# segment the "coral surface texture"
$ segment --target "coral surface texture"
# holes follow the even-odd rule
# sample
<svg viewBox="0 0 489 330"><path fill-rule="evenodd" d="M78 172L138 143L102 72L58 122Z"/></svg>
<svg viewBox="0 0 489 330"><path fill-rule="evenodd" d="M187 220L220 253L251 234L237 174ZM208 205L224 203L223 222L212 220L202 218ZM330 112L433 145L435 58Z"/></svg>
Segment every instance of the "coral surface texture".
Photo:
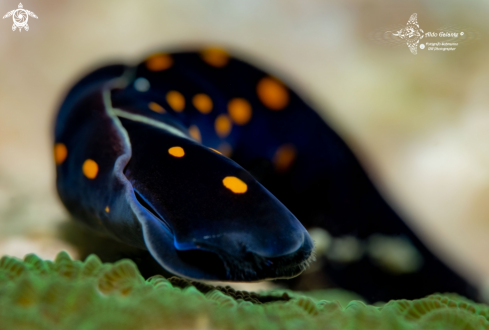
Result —
<svg viewBox="0 0 489 330"><path fill-rule="evenodd" d="M26 256L23 260L4 256L0 261L0 329L118 329L310 329L384 329L388 330L429 329L489 329L489 306L475 303L459 296L435 294L419 300L398 300L372 306L359 301L352 301L343 306L337 301L321 300L289 291L273 291L252 293L176 278L167 279L158 275L145 280L131 260L122 260L113 264L104 264L94 255L89 256L84 262L73 260L64 252L60 252L55 261L45 261L32 254Z"/></svg>

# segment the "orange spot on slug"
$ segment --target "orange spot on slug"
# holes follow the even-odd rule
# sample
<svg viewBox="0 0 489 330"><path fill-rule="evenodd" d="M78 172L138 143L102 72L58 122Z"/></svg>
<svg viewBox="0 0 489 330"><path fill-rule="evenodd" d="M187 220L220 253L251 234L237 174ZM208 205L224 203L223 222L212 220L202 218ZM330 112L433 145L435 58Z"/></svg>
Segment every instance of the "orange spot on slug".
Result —
<svg viewBox="0 0 489 330"><path fill-rule="evenodd" d="M91 159L87 159L83 164L82 169L83 174L89 179L93 179L96 178L97 174L98 174L99 168L97 163Z"/></svg>
<svg viewBox="0 0 489 330"><path fill-rule="evenodd" d="M183 95L177 91L169 91L166 96L167 103L168 103L173 110L177 112L181 112L184 110L185 106L185 99Z"/></svg>
<svg viewBox="0 0 489 330"><path fill-rule="evenodd" d="M257 93L260 100L265 106L272 110L281 110L288 104L289 100L289 95L288 91L284 85L276 79L269 77L265 77L260 80L257 86Z"/></svg>
<svg viewBox="0 0 489 330"><path fill-rule="evenodd" d="M247 190L247 185L243 181L236 177L232 176L228 176L223 179L223 185L234 193L239 194L245 193Z"/></svg>
<svg viewBox="0 0 489 330"><path fill-rule="evenodd" d="M184 156L185 154L185 152L183 148L178 146L174 146L176 147L170 147L172 148L168 149L168 153L173 156L177 158L180 158Z"/></svg>
<svg viewBox="0 0 489 330"><path fill-rule="evenodd" d="M198 142L202 142L201 135L199 128L195 125L191 125L189 128L189 133L192 138Z"/></svg>
<svg viewBox="0 0 489 330"><path fill-rule="evenodd" d="M215 149L211 148L208 148L211 150L217 153L222 155L222 153Z"/></svg>
<svg viewBox="0 0 489 330"><path fill-rule="evenodd" d="M251 106L248 101L242 98L235 98L228 102L228 112L232 120L238 125L243 125L247 124L250 120L252 115L252 110Z"/></svg>
<svg viewBox="0 0 489 330"><path fill-rule="evenodd" d="M194 106L197 110L203 114L207 114L211 112L213 107L213 103L210 97L207 95L203 93L199 93L194 96L192 100Z"/></svg>
<svg viewBox="0 0 489 330"><path fill-rule="evenodd" d="M158 113L165 113L165 111L163 107L158 104L154 102L150 102L148 105L149 109Z"/></svg>
<svg viewBox="0 0 489 330"><path fill-rule="evenodd" d="M216 118L215 123L215 129L216 133L219 137L223 138L227 137L230 133L232 128L232 124L228 116L224 114L221 114Z"/></svg>
<svg viewBox="0 0 489 330"><path fill-rule="evenodd" d="M280 146L275 153L273 158L273 162L275 166L276 171L280 173L284 173L288 171L292 165L296 157L296 151L295 147L291 144L285 144Z"/></svg>
<svg viewBox="0 0 489 330"><path fill-rule="evenodd" d="M224 50L219 48L210 48L203 50L201 53L201 58L208 64L215 67L219 68L223 67L227 65L229 61L229 57L228 53Z"/></svg>
<svg viewBox="0 0 489 330"><path fill-rule="evenodd" d="M58 165L62 164L65 160L67 158L68 150L67 152L67 147L62 143L56 143L54 147L54 154L55 164Z"/></svg>
<svg viewBox="0 0 489 330"><path fill-rule="evenodd" d="M151 71L162 71L167 69L171 67L173 63L173 59L167 54L155 54L151 56L146 60L146 67Z"/></svg>

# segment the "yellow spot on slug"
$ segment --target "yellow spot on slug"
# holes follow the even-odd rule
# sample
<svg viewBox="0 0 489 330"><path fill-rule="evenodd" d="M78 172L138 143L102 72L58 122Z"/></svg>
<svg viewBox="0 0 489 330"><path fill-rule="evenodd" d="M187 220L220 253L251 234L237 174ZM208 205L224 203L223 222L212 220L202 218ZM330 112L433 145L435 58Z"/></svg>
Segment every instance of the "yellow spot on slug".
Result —
<svg viewBox="0 0 489 330"><path fill-rule="evenodd" d="M252 115L252 110L251 106L248 101L242 98L235 98L228 102L228 112L232 120L238 125L243 125L247 124L250 120Z"/></svg>
<svg viewBox="0 0 489 330"><path fill-rule="evenodd" d="M232 176L228 176L223 179L223 185L234 193L239 194L245 193L247 190L247 185L243 181L236 177Z"/></svg>
<svg viewBox="0 0 489 330"><path fill-rule="evenodd" d="M276 171L280 173L284 173L288 171L293 164L296 157L296 151L295 147L291 144L284 144L278 148L273 157L273 161Z"/></svg>
<svg viewBox="0 0 489 330"><path fill-rule="evenodd" d="M257 93L260 100L265 106L272 110L281 110L288 104L289 100L289 94L287 88L279 81L271 77L265 77L260 80L257 86Z"/></svg>
<svg viewBox="0 0 489 330"><path fill-rule="evenodd" d="M202 142L201 135L199 128L195 125L191 125L189 128L189 133L192 138L198 142Z"/></svg>
<svg viewBox="0 0 489 330"><path fill-rule="evenodd" d="M106 206L105 211L107 213L111 212L110 211L110 210L109 206Z"/></svg>
<svg viewBox="0 0 489 330"><path fill-rule="evenodd" d="M216 133L219 137L223 138L227 137L230 133L232 128L232 124L228 116L224 114L221 114L216 118L215 123L215 129Z"/></svg>
<svg viewBox="0 0 489 330"><path fill-rule="evenodd" d="M66 146L62 143L56 143L54 147L54 154L55 164L58 165L62 164L65 160L67 157L68 152Z"/></svg>
<svg viewBox="0 0 489 330"><path fill-rule="evenodd" d="M207 95L203 93L199 93L194 96L192 100L194 106L197 110L203 114L207 114L211 112L213 107L213 103L210 97Z"/></svg>
<svg viewBox="0 0 489 330"><path fill-rule="evenodd" d="M90 179L94 179L97 176L99 168L97 163L91 159L87 159L83 164L82 169L83 173L86 177Z"/></svg>
<svg viewBox="0 0 489 330"><path fill-rule="evenodd" d="M223 155L227 157L230 157L232 153L232 148L227 142L223 142L219 145L218 149L221 153Z"/></svg>
<svg viewBox="0 0 489 330"><path fill-rule="evenodd" d="M217 153L222 155L222 153L215 149L211 148L208 148L211 150Z"/></svg>
<svg viewBox="0 0 489 330"><path fill-rule="evenodd" d="M185 106L185 99L183 95L177 91L169 91L166 96L166 99L168 103L173 110L177 112L181 112L184 110Z"/></svg>
<svg viewBox="0 0 489 330"><path fill-rule="evenodd" d="M163 107L158 104L154 102L150 102L148 105L149 109L158 113L164 113L166 112Z"/></svg>
<svg viewBox="0 0 489 330"><path fill-rule="evenodd" d="M229 57L228 53L224 50L219 48L209 48L207 49L202 51L201 54L201 58L208 64L215 67L219 68L223 67L227 65L229 61Z"/></svg>
<svg viewBox="0 0 489 330"><path fill-rule="evenodd" d="M179 146L175 146L168 149L168 153L173 156L177 158L180 158L184 156L185 154L185 152L183 148Z"/></svg>
<svg viewBox="0 0 489 330"><path fill-rule="evenodd" d="M151 56L146 60L146 67L151 71L162 71L167 69L171 67L173 63L173 59L167 54L155 54Z"/></svg>

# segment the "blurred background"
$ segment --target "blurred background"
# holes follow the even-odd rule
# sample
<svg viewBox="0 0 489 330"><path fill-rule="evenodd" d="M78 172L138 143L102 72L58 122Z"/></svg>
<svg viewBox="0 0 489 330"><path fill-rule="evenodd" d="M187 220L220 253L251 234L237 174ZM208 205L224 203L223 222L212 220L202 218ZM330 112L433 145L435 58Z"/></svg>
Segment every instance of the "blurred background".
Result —
<svg viewBox="0 0 489 330"><path fill-rule="evenodd" d="M29 18L30 31L12 32L12 17L0 21L0 255L8 254L20 257L33 252L45 258L53 258L62 248L76 258L80 253L70 241L60 237L59 230L70 219L57 197L54 182L55 167L52 158L52 129L57 108L71 84L99 65L115 62L138 62L152 51L206 45L220 45L236 51L238 55L283 78L328 121L355 151L384 195L415 231L439 256L473 283L480 286L489 280L489 72L489 19L489 1L465 1L331 0L184 0L107 1L27 0L22 2L24 8L35 13L39 18ZM402 28L413 13L417 13L420 26L425 32L446 29L466 31L466 37L453 52L418 51L417 55L411 54L405 43L394 42L384 32ZM2 15L18 7L18 0L3 0L0 5ZM441 38L428 41L447 41Z"/></svg>

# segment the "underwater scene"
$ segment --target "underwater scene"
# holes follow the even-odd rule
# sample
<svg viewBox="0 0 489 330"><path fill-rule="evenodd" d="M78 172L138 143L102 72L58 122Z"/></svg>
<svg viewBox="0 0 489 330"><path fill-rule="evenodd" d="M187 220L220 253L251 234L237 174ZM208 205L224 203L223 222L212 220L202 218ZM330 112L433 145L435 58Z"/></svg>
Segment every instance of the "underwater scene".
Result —
<svg viewBox="0 0 489 330"><path fill-rule="evenodd" d="M46 0L19 3L10 1L0 3L3 14L0 39L0 329L480 329L489 329L489 148L489 85L488 4L483 1L438 1L401 3L393 0L285 0L195 0L75 2Z"/></svg>

